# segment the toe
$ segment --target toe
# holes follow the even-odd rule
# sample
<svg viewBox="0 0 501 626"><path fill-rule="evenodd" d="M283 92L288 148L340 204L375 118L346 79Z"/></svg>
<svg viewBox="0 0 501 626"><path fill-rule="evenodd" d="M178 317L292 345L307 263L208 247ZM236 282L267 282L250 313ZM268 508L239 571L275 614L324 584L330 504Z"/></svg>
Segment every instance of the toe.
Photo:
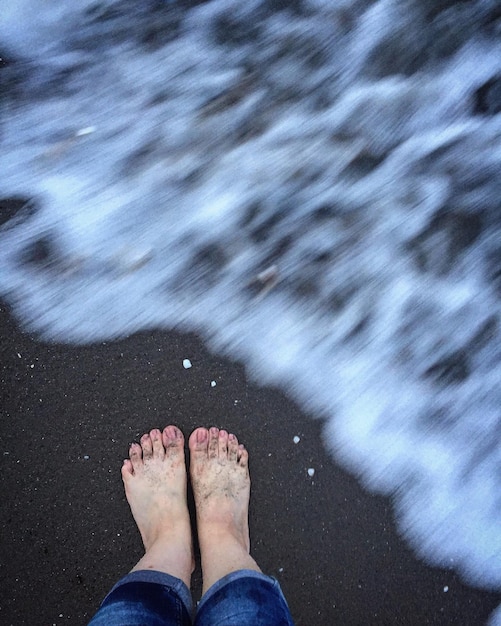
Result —
<svg viewBox="0 0 501 626"><path fill-rule="evenodd" d="M218 451L218 456L223 459L228 457L228 433L224 430L219 430Z"/></svg>
<svg viewBox="0 0 501 626"><path fill-rule="evenodd" d="M215 427L211 427L209 431L208 454L209 458L218 458L219 434L219 429Z"/></svg>
<svg viewBox="0 0 501 626"><path fill-rule="evenodd" d="M122 466L121 471L122 477L124 481L128 480L134 473L133 467L131 462L129 459L125 459Z"/></svg>
<svg viewBox="0 0 501 626"><path fill-rule="evenodd" d="M162 434L159 429L154 429L150 431L150 437L152 444L152 451L153 457L162 459L165 455L165 451L164 446L162 440Z"/></svg>
<svg viewBox="0 0 501 626"><path fill-rule="evenodd" d="M141 444L143 460L147 460L152 458L153 452L153 448L152 441L148 432L141 437L140 444Z"/></svg>
<svg viewBox="0 0 501 626"><path fill-rule="evenodd" d="M244 467L248 467L248 453L242 443L238 447L237 461L239 466Z"/></svg>
<svg viewBox="0 0 501 626"><path fill-rule="evenodd" d="M142 465L142 449L140 445L136 443L132 443L129 449L129 455L131 464L134 472L138 470Z"/></svg>
<svg viewBox="0 0 501 626"><path fill-rule="evenodd" d="M208 445L209 439L209 433L207 429L202 427L199 427L192 432L189 438L189 448L191 453L194 454L202 452L202 453L207 454Z"/></svg>
<svg viewBox="0 0 501 626"><path fill-rule="evenodd" d="M228 434L228 459L232 462L237 462L238 446L238 441L237 437L233 434Z"/></svg>
<svg viewBox="0 0 501 626"><path fill-rule="evenodd" d="M184 438L183 434L180 429L175 426L171 425L163 429L162 436L163 445L165 448L165 453L170 456L170 455L177 454L179 451L184 449Z"/></svg>

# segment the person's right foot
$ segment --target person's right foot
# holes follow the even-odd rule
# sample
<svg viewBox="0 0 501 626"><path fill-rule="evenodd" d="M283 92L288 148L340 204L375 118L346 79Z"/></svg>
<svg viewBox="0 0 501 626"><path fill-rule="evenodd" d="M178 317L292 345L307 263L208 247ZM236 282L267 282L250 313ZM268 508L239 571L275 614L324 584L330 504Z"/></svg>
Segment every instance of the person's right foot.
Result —
<svg viewBox="0 0 501 626"><path fill-rule="evenodd" d="M189 438L190 460L190 472L197 514L197 527L202 560L202 565L204 580L204 591L217 580L228 573L241 569L251 569L260 571L256 563L249 555L250 545L248 521L248 512L250 492L250 478L248 468L248 454L243 445L239 445L236 436L213 427L209 430L202 428L196 429Z"/></svg>

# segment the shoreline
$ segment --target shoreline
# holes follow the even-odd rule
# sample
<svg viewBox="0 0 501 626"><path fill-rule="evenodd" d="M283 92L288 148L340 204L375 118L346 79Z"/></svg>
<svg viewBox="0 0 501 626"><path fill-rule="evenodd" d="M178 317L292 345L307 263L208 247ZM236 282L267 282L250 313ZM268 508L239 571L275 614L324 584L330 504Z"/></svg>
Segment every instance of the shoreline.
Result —
<svg viewBox="0 0 501 626"><path fill-rule="evenodd" d="M78 347L40 342L19 330L6 305L0 302L0 343L2 382L2 491L4 498L1 514L3 600L0 615L3 624L86 624L111 586L134 565L141 555L141 543L123 493L119 470L129 444L149 429L175 422L187 436L198 425L214 425L234 431L249 450L252 485L250 520L252 553L264 572L279 579L297 626L380 624L385 625L476 625L484 623L501 601L501 593L476 590L463 583L455 572L428 566L417 560L396 532L390 500L364 492L355 479L337 466L322 446L322 421L307 415L280 391L247 382L243 366L210 353L196 335L157 331L142 332L122 340ZM193 578L194 598L200 598L199 562ZM193 365L187 370L182 365L187 357Z"/></svg>

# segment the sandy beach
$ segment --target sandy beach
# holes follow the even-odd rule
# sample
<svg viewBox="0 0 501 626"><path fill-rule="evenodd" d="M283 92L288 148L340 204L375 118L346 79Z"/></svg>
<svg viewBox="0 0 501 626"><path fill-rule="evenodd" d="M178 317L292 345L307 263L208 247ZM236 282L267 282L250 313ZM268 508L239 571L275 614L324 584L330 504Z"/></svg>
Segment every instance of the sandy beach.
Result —
<svg viewBox="0 0 501 626"><path fill-rule="evenodd" d="M321 442L322 422L307 416L280 392L248 383L243 367L210 354L196 336L147 331L117 342L81 347L45 344L21 332L4 304L1 308L2 445L1 570L2 595L0 621L4 625L86 624L113 583L136 563L141 554L141 543L123 493L119 469L130 443L151 428L175 422L187 436L196 426L213 424L234 431L249 448L252 480L251 517L252 553L265 572L279 579L298 626L379 624L384 625L481 625L501 600L501 594L474 590L462 584L455 572L425 566L417 560L397 536L389 500L367 494L354 479L338 468L327 455ZM195 599L200 593L199 563L192 582ZM183 368L183 359L190 359L192 368Z"/></svg>

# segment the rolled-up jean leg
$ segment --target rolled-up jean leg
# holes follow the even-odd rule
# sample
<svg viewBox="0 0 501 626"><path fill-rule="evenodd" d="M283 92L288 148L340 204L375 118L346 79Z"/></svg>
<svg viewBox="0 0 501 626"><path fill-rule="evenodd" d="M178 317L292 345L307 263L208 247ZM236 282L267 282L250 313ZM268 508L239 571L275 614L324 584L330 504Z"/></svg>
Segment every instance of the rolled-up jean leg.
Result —
<svg viewBox="0 0 501 626"><path fill-rule="evenodd" d="M201 599L195 621L195 626L294 626L288 606L277 580L251 570L241 570L230 574L215 583Z"/></svg>
<svg viewBox="0 0 501 626"><path fill-rule="evenodd" d="M140 570L129 573L117 583L104 599L97 613L89 623L90 626L191 626L192 602L190 592L184 582L177 578L162 572L146 570Z"/></svg>

